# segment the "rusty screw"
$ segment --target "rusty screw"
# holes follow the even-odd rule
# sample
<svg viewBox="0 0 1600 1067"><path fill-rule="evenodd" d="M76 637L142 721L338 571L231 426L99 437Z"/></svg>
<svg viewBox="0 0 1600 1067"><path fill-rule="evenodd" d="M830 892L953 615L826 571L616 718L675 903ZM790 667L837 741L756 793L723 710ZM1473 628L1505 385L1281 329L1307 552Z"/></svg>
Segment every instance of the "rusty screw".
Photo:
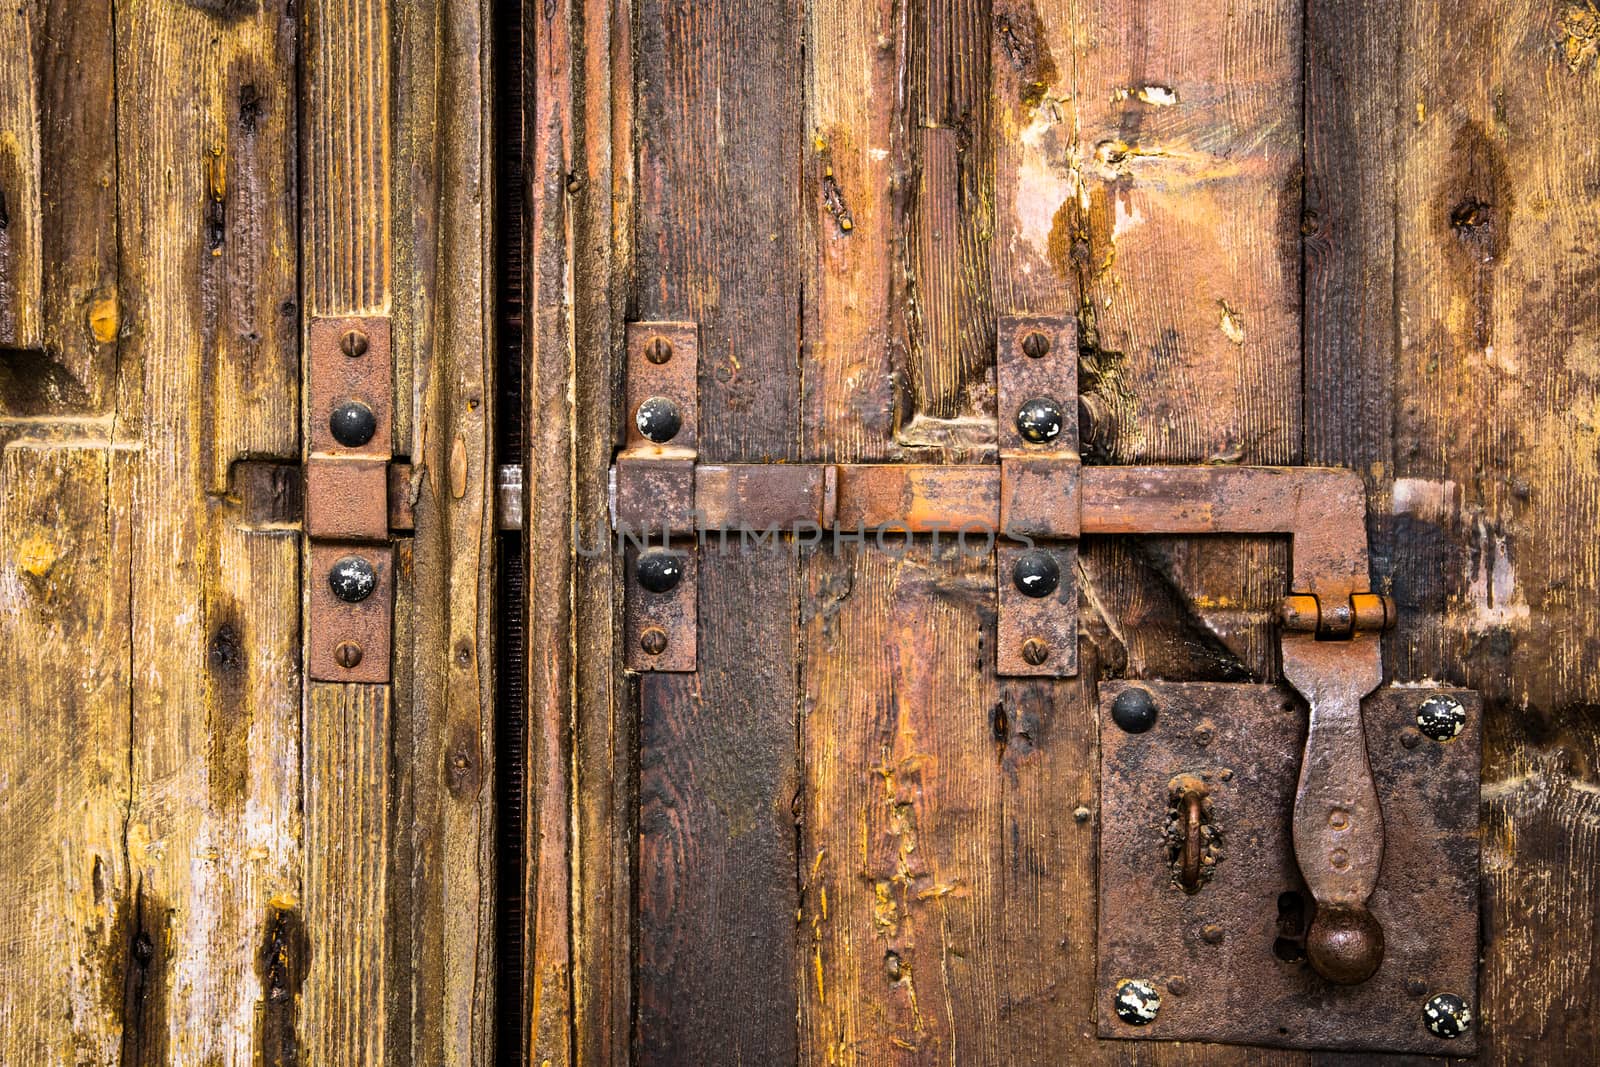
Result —
<svg viewBox="0 0 1600 1067"><path fill-rule="evenodd" d="M1114 999L1114 1010L1121 1021L1130 1026L1143 1026L1155 1021L1161 1005L1161 996L1152 984L1141 979L1125 979L1117 984Z"/></svg>
<svg viewBox="0 0 1600 1067"><path fill-rule="evenodd" d="M339 644L336 648L334 654L336 662L345 669L352 669L359 665L363 658L363 651L360 645L354 642L346 641Z"/></svg>
<svg viewBox="0 0 1600 1067"><path fill-rule="evenodd" d="M660 336L651 339L644 348L644 355L651 364L660 365L667 363L673 356L673 347L670 341Z"/></svg>
<svg viewBox="0 0 1600 1067"><path fill-rule="evenodd" d="M1210 923L1203 926L1200 932L1201 939L1207 943L1214 945L1219 944L1224 940L1225 932L1219 924Z"/></svg>
<svg viewBox="0 0 1600 1067"><path fill-rule="evenodd" d="M1033 637L1026 640L1022 647L1022 654L1024 659L1028 664L1036 666L1043 664L1049 657L1049 645L1044 639Z"/></svg>
<svg viewBox="0 0 1600 1067"><path fill-rule="evenodd" d="M650 655L654 656L659 655L665 651L668 641L665 631L658 627L649 627L642 632L640 639L641 648Z"/></svg>
<svg viewBox="0 0 1600 1067"><path fill-rule="evenodd" d="M340 346L342 351L347 357L358 358L365 355L369 349L369 339L363 331L353 329L346 332L341 339Z"/></svg>
<svg viewBox="0 0 1600 1067"><path fill-rule="evenodd" d="M1030 358L1038 359L1043 357L1049 353L1051 346L1049 338L1041 332L1034 331L1027 334L1023 339L1021 346L1023 352Z"/></svg>
<svg viewBox="0 0 1600 1067"><path fill-rule="evenodd" d="M1472 1022L1472 1011L1464 998L1452 993L1439 993L1430 998L1424 1006L1422 1013L1425 1026L1436 1036L1448 1040L1458 1038L1467 1032Z"/></svg>

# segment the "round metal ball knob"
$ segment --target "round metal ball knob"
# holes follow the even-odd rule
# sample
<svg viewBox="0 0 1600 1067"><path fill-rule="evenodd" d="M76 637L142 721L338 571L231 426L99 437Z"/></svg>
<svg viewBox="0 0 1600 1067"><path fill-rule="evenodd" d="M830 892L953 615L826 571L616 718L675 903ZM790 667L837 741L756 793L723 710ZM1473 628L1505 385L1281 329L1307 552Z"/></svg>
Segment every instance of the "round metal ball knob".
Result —
<svg viewBox="0 0 1600 1067"><path fill-rule="evenodd" d="M666 443L675 437L681 428L682 421L678 406L669 398L657 396L649 398L641 403L635 415L636 426L641 434L649 440L658 443Z"/></svg>
<svg viewBox="0 0 1600 1067"><path fill-rule="evenodd" d="M1031 550L1018 557L1013 566L1013 578L1016 588L1025 595L1034 598L1044 598L1057 590L1060 579L1059 566L1053 554L1043 550Z"/></svg>
<svg viewBox="0 0 1600 1067"><path fill-rule="evenodd" d="M1112 719L1125 732L1136 734L1146 732L1154 726L1157 719L1157 707L1150 693L1145 688L1131 687L1118 694L1112 705Z"/></svg>
<svg viewBox="0 0 1600 1067"><path fill-rule="evenodd" d="M339 443L348 447L358 447L366 444L373 438L377 427L376 417L370 406L358 401L347 401L335 408L329 419L329 425L332 435Z"/></svg>
<svg viewBox="0 0 1600 1067"><path fill-rule="evenodd" d="M683 578L684 566L680 555L665 549L652 549L640 554L636 564L636 577L643 588L653 593L662 594L674 589Z"/></svg>
<svg viewBox="0 0 1600 1067"><path fill-rule="evenodd" d="M1016 416L1017 430L1025 441L1036 444L1049 443L1062 433L1064 421L1061 409L1053 399L1040 397L1029 400L1023 404Z"/></svg>
<svg viewBox="0 0 1600 1067"><path fill-rule="evenodd" d="M339 599L352 604L365 600L377 587L377 574L371 563L362 556L352 555L343 557L334 564L328 575L329 586Z"/></svg>
<svg viewBox="0 0 1600 1067"><path fill-rule="evenodd" d="M1353 985L1366 981L1378 968L1382 961L1385 947L1382 927L1366 908L1357 906L1319 908L1307 934L1306 947L1307 957L1317 972L1329 981L1343 985Z"/></svg>

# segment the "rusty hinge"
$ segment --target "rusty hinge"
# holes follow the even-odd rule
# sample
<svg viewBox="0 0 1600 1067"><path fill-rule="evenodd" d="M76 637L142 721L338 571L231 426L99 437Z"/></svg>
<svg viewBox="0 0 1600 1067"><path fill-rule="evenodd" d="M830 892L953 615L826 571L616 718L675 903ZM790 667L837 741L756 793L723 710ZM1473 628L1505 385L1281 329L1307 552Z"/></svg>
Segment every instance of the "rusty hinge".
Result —
<svg viewBox="0 0 1600 1067"><path fill-rule="evenodd" d="M1061 316L1016 316L998 322L996 370L998 465L697 464L697 345L692 323L637 323L628 328L627 439L612 472L612 519L626 556L626 664L635 670L694 670L696 556L713 535L784 532L803 543L839 531L985 535L997 552L997 675L1067 677L1077 670L1076 540L1083 534L1277 534L1290 536L1292 569L1281 610L1283 675L1308 704L1308 725L1293 805L1293 851L1314 907L1304 941L1306 957L1324 981L1355 985L1373 976L1383 960L1384 929L1368 907L1384 857L1384 821L1366 750L1361 704L1382 682L1379 634L1396 622L1393 601L1370 589L1364 487L1355 473L1334 468L1197 466L1083 467L1078 453L1076 324Z"/></svg>
<svg viewBox="0 0 1600 1067"><path fill-rule="evenodd" d="M304 527L308 543L308 670L313 681L382 683L390 679L394 593L394 550L390 541L391 499L405 501L405 493L390 493L392 459L392 369L389 320L383 316L313 318L308 331L306 408L308 412L307 454L305 462Z"/></svg>

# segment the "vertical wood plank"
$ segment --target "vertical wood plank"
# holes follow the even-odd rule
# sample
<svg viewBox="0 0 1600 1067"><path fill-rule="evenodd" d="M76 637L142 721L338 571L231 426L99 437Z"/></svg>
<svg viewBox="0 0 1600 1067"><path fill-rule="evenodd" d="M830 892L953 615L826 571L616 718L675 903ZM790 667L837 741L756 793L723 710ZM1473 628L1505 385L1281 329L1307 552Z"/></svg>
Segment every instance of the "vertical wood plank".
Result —
<svg viewBox="0 0 1600 1067"><path fill-rule="evenodd" d="M131 789L129 759L129 453L121 450L14 442L5 449L0 481L0 612L6 639L0 642L0 706L5 709L7 743L0 747L0 863L5 891L0 917L0 1058L5 1063L112 1062L122 1054L124 976L134 917L122 837Z"/></svg>
<svg viewBox="0 0 1600 1067"><path fill-rule="evenodd" d="M112 439L137 441L131 548L133 797L126 830L133 926L127 966L123 1058L250 1065L294 1038L294 996L306 959L294 932L300 926L298 554L294 532L255 520L219 491L243 441L270 456L297 454L298 392L281 331L239 329L272 321L294 302L296 276L284 187L292 173L293 23L283 5L271 4L232 19L201 7L131 1L116 8L118 209L121 248L122 368L134 379L122 390ZM254 396L249 405L224 398Z"/></svg>
<svg viewBox="0 0 1600 1067"><path fill-rule="evenodd" d="M111 398L119 320L117 297L116 152L111 1L66 4L60 0L31 0L0 12L0 351L0 378L0 410L15 416L103 410Z"/></svg>
<svg viewBox="0 0 1600 1067"><path fill-rule="evenodd" d="M793 657L796 562L787 552L705 552L698 576L701 619L746 619L742 626L708 626L701 635L696 675L646 677L640 691L640 847L637 1039L642 1062L789 1062L796 1050L794 802L797 774ZM699 451L704 460L757 461L793 459L798 455L800 280L799 168L801 164L801 24L798 10L741 0L685 4L645 0L637 9L637 244L631 318L696 320L700 325Z"/></svg>

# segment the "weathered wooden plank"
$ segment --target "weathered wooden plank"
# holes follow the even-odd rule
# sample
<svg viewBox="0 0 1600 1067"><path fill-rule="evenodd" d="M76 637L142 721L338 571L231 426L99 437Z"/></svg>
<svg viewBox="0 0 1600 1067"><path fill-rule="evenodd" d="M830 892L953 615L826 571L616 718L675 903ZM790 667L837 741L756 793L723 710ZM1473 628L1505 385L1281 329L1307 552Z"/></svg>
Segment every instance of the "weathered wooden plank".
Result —
<svg viewBox="0 0 1600 1067"><path fill-rule="evenodd" d="M248 1064L294 1040L294 987L306 961L293 933L299 926L299 582L296 537L280 527L260 527L220 494L235 448L247 441L269 456L297 453L298 393L292 354L264 353L238 326L272 321L295 292L294 258L260 250L293 248L282 187L294 170L287 115L291 114L293 16L278 3L227 18L203 8L132 1L117 9L117 146L122 318L129 328L118 357L125 379L112 434L142 447L133 477L131 710L133 795L127 825L131 938L123 1059ZM246 84L260 92L251 107L241 108ZM218 399L243 393L256 397L248 406Z"/></svg>
<svg viewBox="0 0 1600 1067"><path fill-rule="evenodd" d="M1025 963L1005 958L1002 844L1001 723L991 667L993 564L991 556L956 552L948 540L942 552L922 544L902 555L869 548L817 554L808 561L803 634L804 821L801 832L803 983L801 1003L803 1058L812 1063L1002 1063L1008 1034L1001 1025L1008 966Z"/></svg>
<svg viewBox="0 0 1600 1067"><path fill-rule="evenodd" d="M5 448L0 478L0 599L0 700L7 742L0 749L0 883L4 885L0 928L0 1061L8 1063L113 1062L122 1052L124 981L136 915L129 894L123 830L130 795L129 712L130 453L105 448L14 443Z"/></svg>
<svg viewBox="0 0 1600 1067"><path fill-rule="evenodd" d="M488 1062L493 1034L494 835L491 815L493 760L493 498L491 292L488 5L477 0L443 0L431 5L398 5L390 11L396 27L395 66L402 80L389 148L398 161L389 182L404 191L406 224L394 227L393 270L404 280L389 300L396 305L397 387L414 414L409 439L398 440L415 462L416 528L412 544L401 549L414 610L395 673L410 693L407 706L397 706L397 766L406 777L413 821L403 828L406 896L391 900L390 923L407 931L390 948L409 959L408 1057L415 1062L462 1064Z"/></svg>
<svg viewBox="0 0 1600 1067"><path fill-rule="evenodd" d="M804 181L806 249L802 453L808 459L853 462L890 459L898 417L896 381L907 363L904 271L897 269L904 259L907 200L910 186L905 72L909 7L886 0L820 0L807 6L805 91L807 148Z"/></svg>
<svg viewBox="0 0 1600 1067"><path fill-rule="evenodd" d="M16 416L104 409L111 395L119 318L116 295L117 251L111 2L66 3L55 0L32 0L0 12L0 410Z"/></svg>
<svg viewBox="0 0 1600 1067"><path fill-rule="evenodd" d="M786 1062L795 1058L795 886L793 804L797 783L793 658L796 562L787 552L707 554L698 574L701 618L745 619L744 625L708 627L701 636L697 676L647 678L640 693L640 861L638 970L636 1038L645 1062ZM645 0L636 11L637 177L636 270L630 317L697 321L700 325L699 450L706 461L792 460L798 455L800 280L801 24L798 10L745 0L719 0L691 5Z"/></svg>

